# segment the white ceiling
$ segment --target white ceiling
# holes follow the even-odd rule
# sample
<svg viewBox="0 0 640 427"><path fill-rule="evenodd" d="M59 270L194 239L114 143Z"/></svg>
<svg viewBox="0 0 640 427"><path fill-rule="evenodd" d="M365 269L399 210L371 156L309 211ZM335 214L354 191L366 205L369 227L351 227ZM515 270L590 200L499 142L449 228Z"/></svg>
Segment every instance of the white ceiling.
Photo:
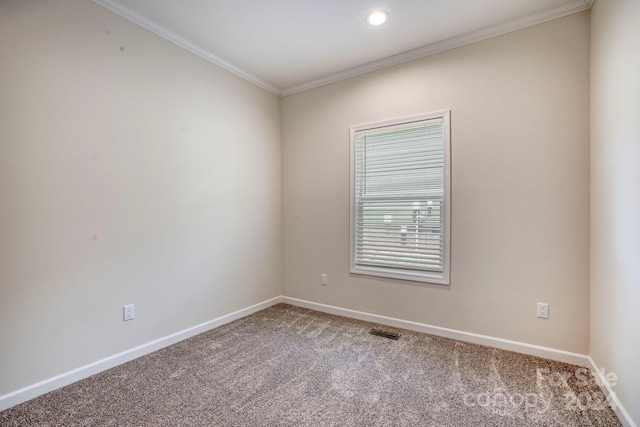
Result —
<svg viewBox="0 0 640 427"><path fill-rule="evenodd" d="M111 10L236 74L278 95L285 95L406 61L588 9L594 0L179 0L93 0ZM378 28L365 23L366 13L376 9L389 11L390 19Z"/></svg>

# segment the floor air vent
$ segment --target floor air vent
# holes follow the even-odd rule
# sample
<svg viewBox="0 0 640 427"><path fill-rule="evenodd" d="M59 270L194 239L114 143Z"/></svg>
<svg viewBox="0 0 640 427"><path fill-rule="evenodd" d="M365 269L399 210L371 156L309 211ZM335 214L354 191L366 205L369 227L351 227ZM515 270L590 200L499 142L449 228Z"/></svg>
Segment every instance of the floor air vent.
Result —
<svg viewBox="0 0 640 427"><path fill-rule="evenodd" d="M380 336L388 339L397 340L400 338L400 335L383 331L375 329L372 329L369 333L373 335Z"/></svg>

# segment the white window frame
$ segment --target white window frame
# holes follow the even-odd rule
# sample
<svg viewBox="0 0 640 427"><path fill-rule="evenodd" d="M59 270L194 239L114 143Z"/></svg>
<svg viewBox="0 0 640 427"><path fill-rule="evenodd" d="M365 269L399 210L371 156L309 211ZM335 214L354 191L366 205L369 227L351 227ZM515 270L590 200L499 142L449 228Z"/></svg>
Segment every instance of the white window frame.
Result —
<svg viewBox="0 0 640 427"><path fill-rule="evenodd" d="M435 112L399 118L391 120L360 125L350 127L350 272L354 274L373 276L437 284L450 285L450 244L451 222L451 186L450 109ZM432 119L441 119L444 127L444 188L443 249L443 271L439 272L405 269L400 268L363 265L356 264L356 190L355 186L356 180L355 174L356 162L356 132L378 128L405 124Z"/></svg>

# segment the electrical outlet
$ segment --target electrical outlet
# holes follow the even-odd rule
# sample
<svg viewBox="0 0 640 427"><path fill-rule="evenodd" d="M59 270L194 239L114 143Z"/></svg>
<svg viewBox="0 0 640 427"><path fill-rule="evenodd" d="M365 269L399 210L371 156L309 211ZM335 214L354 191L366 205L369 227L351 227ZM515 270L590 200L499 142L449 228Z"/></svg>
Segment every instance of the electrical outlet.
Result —
<svg viewBox="0 0 640 427"><path fill-rule="evenodd" d="M128 304L130 305L125 305L123 308L123 321L126 321L133 320L135 316L134 315L134 304Z"/></svg>
<svg viewBox="0 0 640 427"><path fill-rule="evenodd" d="M543 318L548 319L549 317L549 307L547 303L537 303L537 317L539 318Z"/></svg>
<svg viewBox="0 0 640 427"><path fill-rule="evenodd" d="M327 285L327 274L321 274L321 284L323 285Z"/></svg>

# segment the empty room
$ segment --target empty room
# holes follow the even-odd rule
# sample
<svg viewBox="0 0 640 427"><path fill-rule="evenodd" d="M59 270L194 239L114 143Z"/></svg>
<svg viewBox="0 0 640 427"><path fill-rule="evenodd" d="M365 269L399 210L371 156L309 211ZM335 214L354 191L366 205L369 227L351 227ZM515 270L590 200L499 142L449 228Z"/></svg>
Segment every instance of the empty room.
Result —
<svg viewBox="0 0 640 427"><path fill-rule="evenodd" d="M640 76L640 0L0 0L0 426L637 426L640 422Z"/></svg>

